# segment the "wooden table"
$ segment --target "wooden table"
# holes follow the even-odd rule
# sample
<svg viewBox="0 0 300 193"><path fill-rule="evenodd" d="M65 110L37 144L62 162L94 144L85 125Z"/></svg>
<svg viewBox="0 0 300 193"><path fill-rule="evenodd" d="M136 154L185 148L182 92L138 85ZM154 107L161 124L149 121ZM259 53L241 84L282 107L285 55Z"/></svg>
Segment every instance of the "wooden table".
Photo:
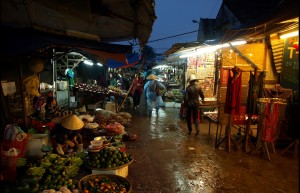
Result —
<svg viewBox="0 0 300 193"><path fill-rule="evenodd" d="M209 130L208 134L210 135L211 122L212 123L214 123L218 124L218 115L220 105L221 104L216 101L204 101L199 107L199 109L204 110L213 110L217 109L217 112L203 112L204 115L203 118L207 118L209 122ZM216 131L215 145L217 144L218 138L217 133ZM218 125L217 126L217 131L218 131Z"/></svg>

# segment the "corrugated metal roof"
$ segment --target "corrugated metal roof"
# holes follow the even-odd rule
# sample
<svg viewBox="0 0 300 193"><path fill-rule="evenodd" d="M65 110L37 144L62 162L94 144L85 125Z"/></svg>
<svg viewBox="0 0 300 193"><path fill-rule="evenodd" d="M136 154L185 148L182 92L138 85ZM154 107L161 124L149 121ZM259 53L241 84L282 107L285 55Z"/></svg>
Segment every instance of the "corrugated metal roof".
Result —
<svg viewBox="0 0 300 193"><path fill-rule="evenodd" d="M221 40L224 43L232 41L241 38L250 40L253 39L262 39L274 33L281 33L292 30L298 30L299 26L299 0L284 0L280 2L273 8L266 10L264 14L258 16L253 22L248 22L227 30ZM245 1L239 1L239 4L243 4ZM248 12L246 12L242 15L247 15ZM258 6L262 4L258 4Z"/></svg>

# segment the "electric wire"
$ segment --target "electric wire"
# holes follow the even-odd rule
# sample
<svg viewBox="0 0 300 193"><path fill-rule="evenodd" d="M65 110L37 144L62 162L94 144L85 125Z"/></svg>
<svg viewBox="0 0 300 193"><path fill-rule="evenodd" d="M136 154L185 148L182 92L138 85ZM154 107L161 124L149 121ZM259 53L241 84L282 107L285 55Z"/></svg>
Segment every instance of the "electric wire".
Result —
<svg viewBox="0 0 300 193"><path fill-rule="evenodd" d="M192 31L180 34L170 36L166 37L153 40L146 42L149 43L159 41L167 39L176 37L189 34L198 32L198 30L194 30L196 31ZM136 43L134 44L132 45L134 46L139 45Z"/></svg>

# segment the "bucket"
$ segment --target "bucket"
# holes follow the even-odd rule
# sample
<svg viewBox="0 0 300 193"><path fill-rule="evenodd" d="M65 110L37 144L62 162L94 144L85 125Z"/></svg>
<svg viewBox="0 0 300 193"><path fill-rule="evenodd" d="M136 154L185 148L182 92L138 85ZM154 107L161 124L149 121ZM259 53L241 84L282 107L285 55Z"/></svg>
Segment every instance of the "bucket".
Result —
<svg viewBox="0 0 300 193"><path fill-rule="evenodd" d="M46 134L32 134L28 140L27 148L26 151L26 155L29 156L42 156L44 154L41 149L43 144L47 145L48 143L48 135Z"/></svg>

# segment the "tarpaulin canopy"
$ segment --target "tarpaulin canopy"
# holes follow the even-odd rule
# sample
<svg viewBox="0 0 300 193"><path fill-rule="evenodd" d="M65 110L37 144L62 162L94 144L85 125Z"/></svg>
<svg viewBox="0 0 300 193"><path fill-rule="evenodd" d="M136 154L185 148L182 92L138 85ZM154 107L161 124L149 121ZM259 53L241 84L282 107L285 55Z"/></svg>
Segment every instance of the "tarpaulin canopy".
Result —
<svg viewBox="0 0 300 193"><path fill-rule="evenodd" d="M99 42L117 42L129 40L138 39L141 48L146 44L151 33L153 24L156 19L154 4L154 0L103 0L99 1L81 0L67 0L69 1L53 0L49 1L45 0L33 0L24 2L17 0L1 0L1 25L7 25L22 28L31 28L50 33L66 36L92 40Z"/></svg>
<svg viewBox="0 0 300 193"><path fill-rule="evenodd" d="M75 49L83 51L87 53L103 63L104 65L109 59L113 59L120 62L125 63L127 62L126 55L127 53L131 53L132 47L128 45L123 45L103 43L96 42L89 40L82 39L50 34L30 29L22 29L7 27L1 27L2 36L0 36L1 43L0 48L0 55L2 59L15 59L19 57L24 57L32 55L43 55L47 54L47 49L57 48L63 50L68 50Z"/></svg>
<svg viewBox="0 0 300 193"><path fill-rule="evenodd" d="M138 64L139 63L140 63L141 58L140 54L136 53L132 53L130 54L126 54L126 62L122 62L112 59L108 59L107 63L108 67L113 68L126 68L131 67Z"/></svg>

